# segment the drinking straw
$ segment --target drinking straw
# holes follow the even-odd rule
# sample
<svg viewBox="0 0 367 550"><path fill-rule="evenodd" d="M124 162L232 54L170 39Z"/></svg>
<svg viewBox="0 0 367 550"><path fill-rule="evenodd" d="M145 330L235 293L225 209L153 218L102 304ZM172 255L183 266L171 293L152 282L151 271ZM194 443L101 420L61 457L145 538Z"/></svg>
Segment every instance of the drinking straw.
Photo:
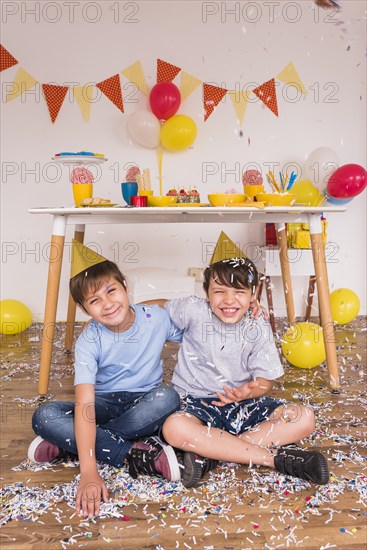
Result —
<svg viewBox="0 0 367 550"><path fill-rule="evenodd" d="M275 188L276 192L280 193L281 191L278 184L277 183L273 174L271 170L269 173L269 176L271 185Z"/></svg>
<svg viewBox="0 0 367 550"><path fill-rule="evenodd" d="M287 191L291 189L294 183L297 176L295 172L292 171L291 174L290 179L288 185L286 189Z"/></svg>

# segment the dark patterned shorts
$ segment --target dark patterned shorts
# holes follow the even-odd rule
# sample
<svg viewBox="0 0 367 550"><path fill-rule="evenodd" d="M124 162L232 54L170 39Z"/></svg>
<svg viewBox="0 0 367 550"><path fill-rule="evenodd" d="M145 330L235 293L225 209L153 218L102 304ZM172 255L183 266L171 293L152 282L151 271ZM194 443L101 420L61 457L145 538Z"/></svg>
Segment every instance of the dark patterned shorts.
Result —
<svg viewBox="0 0 367 550"><path fill-rule="evenodd" d="M264 396L263 397L241 401L237 403L233 403L220 407L212 404L213 400L217 400L216 396L205 398L194 397L189 394L181 398L181 411L189 413L198 418L209 426L221 429L235 435L241 434L262 422L268 420L273 411L284 404L283 400L278 400Z"/></svg>

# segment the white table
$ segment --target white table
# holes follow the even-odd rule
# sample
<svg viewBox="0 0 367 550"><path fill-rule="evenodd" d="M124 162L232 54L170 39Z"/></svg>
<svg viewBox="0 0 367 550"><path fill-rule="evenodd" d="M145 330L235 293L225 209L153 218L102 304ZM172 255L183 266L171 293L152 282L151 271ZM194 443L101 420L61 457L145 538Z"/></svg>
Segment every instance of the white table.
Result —
<svg viewBox="0 0 367 550"><path fill-rule="evenodd" d="M285 223L308 223L310 228L312 252L319 300L321 324L324 330L324 338L330 385L333 390L339 388L339 380L333 321L331 311L327 269L322 233L320 214L331 212L344 212L347 208L334 206L322 207L269 207L262 209L251 207L180 207L134 208L129 207L83 208L68 207L62 208L33 208L28 211L32 214L48 214L53 216L53 223L50 250L50 255L41 354L39 380L39 394L46 394L48 390L61 271L66 230L68 225L75 226L74 238L80 242L84 240L85 226L92 224L114 224L197 223L214 223L220 227L226 223L277 223L277 236L288 321L294 324L295 314L290 269L288 259ZM69 297L66 340L66 349L71 350L75 317L75 304Z"/></svg>

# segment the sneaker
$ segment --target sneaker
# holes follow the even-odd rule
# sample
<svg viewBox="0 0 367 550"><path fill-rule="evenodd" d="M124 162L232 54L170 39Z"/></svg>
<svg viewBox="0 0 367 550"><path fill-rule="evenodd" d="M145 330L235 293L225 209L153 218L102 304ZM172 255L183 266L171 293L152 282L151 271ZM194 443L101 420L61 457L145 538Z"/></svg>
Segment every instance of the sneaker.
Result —
<svg viewBox="0 0 367 550"><path fill-rule="evenodd" d="M280 447L274 457L274 461L275 469L280 473L303 479L318 484L327 484L329 480L329 470L326 457L318 451L309 451L300 449L296 447Z"/></svg>
<svg viewBox="0 0 367 550"><path fill-rule="evenodd" d="M51 462L57 458L58 458L62 451L55 445L45 440L41 436L37 436L31 443L28 449L28 458L31 462L36 464L46 462Z"/></svg>
<svg viewBox="0 0 367 550"><path fill-rule="evenodd" d="M183 485L187 488L196 486L199 482L210 470L214 470L218 464L217 460L202 457L192 452L184 452L176 450L177 456L181 470L181 480Z"/></svg>
<svg viewBox="0 0 367 550"><path fill-rule="evenodd" d="M159 437L150 437L143 440L138 441L134 443L127 457L129 468L129 475L135 479L140 475L158 476L166 479L170 481L181 481L180 470L177 458L172 447L163 443Z"/></svg>

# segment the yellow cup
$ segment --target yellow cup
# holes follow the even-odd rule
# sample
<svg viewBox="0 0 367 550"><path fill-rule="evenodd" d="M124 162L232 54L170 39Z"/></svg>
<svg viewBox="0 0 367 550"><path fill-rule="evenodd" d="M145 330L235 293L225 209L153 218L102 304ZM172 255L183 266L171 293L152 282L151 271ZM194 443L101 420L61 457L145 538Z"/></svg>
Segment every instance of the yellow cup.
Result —
<svg viewBox="0 0 367 550"><path fill-rule="evenodd" d="M76 208L77 207L79 207L83 199L90 198L92 198L93 194L93 184L83 183L77 183L72 185L73 189L73 194Z"/></svg>
<svg viewBox="0 0 367 550"><path fill-rule="evenodd" d="M153 190L139 190L139 195L142 196L153 196Z"/></svg>
<svg viewBox="0 0 367 550"><path fill-rule="evenodd" d="M244 193L249 197L251 201L254 201L255 199L256 194L261 193L263 193L265 191L263 185L244 185Z"/></svg>

